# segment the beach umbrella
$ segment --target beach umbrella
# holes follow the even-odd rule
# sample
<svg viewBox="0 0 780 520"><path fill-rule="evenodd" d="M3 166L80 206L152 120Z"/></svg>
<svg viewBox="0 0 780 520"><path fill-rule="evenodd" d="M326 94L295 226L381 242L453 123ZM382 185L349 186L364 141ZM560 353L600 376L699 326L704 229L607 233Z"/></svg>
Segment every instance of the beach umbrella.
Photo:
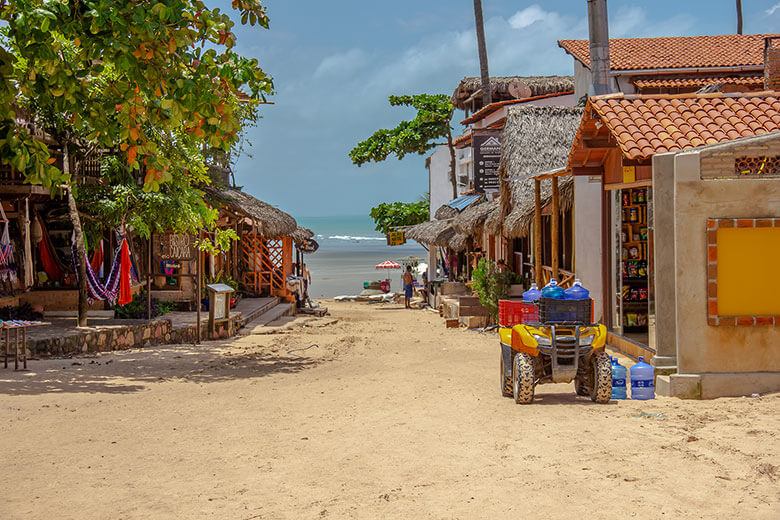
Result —
<svg viewBox="0 0 780 520"><path fill-rule="evenodd" d="M376 264L376 269L401 269L401 265L395 262L390 260L387 260L377 265Z"/></svg>

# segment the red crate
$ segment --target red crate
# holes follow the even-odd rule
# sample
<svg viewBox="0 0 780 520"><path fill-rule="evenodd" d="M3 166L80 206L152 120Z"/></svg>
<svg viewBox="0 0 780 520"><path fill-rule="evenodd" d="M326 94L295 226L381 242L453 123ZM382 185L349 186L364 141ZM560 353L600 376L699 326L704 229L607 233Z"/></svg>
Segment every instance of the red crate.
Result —
<svg viewBox="0 0 780 520"><path fill-rule="evenodd" d="M525 323L538 322L538 309L536 305L532 303L526 303L521 301L499 300L499 322L502 327L510 327L519 324Z"/></svg>

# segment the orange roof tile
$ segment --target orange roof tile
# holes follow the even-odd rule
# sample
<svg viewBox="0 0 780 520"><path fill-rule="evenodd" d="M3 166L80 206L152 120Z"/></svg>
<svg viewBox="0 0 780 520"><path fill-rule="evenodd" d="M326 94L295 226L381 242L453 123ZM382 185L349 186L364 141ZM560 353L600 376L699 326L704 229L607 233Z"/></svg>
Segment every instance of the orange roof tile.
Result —
<svg viewBox="0 0 780 520"><path fill-rule="evenodd" d="M673 151L776 131L780 131L780 92L756 92L758 93L658 95L630 95L614 94L589 98L588 107L597 113L612 135L626 158L638 160L648 159L655 154Z"/></svg>
<svg viewBox="0 0 780 520"><path fill-rule="evenodd" d="M639 89L652 88L697 88L717 83L732 84L753 87L759 87L763 86L764 80L763 76L754 75L748 76L737 76L733 77L721 76L695 77L659 78L634 78L633 82Z"/></svg>
<svg viewBox="0 0 780 520"><path fill-rule="evenodd" d="M760 34L746 35L729 34L725 35L682 37L630 38L610 39L610 65L612 70L632 70L682 68L752 66L763 66L764 38L769 35ZM589 40L559 40L558 45L586 66L590 66Z"/></svg>

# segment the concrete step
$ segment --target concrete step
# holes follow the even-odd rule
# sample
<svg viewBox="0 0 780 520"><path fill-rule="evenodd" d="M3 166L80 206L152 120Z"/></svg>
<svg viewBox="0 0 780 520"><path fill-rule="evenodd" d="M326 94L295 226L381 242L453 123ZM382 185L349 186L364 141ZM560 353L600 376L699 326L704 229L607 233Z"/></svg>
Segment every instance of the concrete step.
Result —
<svg viewBox="0 0 780 520"><path fill-rule="evenodd" d="M240 331L239 335L250 335L258 332L262 329L269 326L275 322L280 322L284 316L294 316L295 312L295 305L292 303L277 303L250 322Z"/></svg>

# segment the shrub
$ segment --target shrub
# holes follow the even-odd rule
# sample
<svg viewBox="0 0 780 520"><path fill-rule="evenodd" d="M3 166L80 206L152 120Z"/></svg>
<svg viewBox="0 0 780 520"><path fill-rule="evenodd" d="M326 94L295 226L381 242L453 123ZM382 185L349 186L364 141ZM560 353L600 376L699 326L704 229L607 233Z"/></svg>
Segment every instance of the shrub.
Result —
<svg viewBox="0 0 780 520"><path fill-rule="evenodd" d="M481 305L488 309L490 319L494 324L498 319L498 301L507 295L509 286L512 282L514 278L514 274L508 271L501 272L494 261L483 258L479 262L477 267L472 273L472 288L479 298Z"/></svg>
<svg viewBox="0 0 780 520"><path fill-rule="evenodd" d="M115 312L115 317L119 319L147 319L147 313L146 292L142 291L134 296L131 302L123 306L117 304L112 307ZM176 305L174 302L162 301L152 297L151 306L151 319L165 314L175 309Z"/></svg>

